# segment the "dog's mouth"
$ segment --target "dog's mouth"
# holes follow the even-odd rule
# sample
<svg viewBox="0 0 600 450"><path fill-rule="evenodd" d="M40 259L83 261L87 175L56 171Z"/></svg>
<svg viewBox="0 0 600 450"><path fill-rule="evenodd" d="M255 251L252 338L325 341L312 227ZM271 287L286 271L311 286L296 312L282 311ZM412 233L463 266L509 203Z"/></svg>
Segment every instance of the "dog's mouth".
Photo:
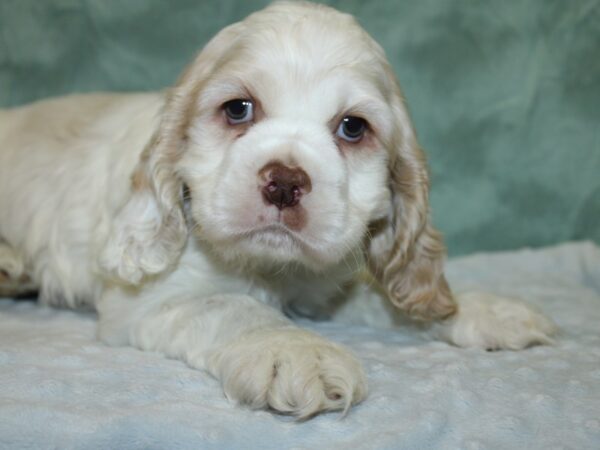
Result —
<svg viewBox="0 0 600 450"><path fill-rule="evenodd" d="M320 258L320 253L315 245L312 244L296 232L280 222L267 225L256 227L246 230L235 232L232 236L240 243L245 242L254 244L272 251L276 253L289 253L290 255L300 253L310 258Z"/></svg>
<svg viewBox="0 0 600 450"><path fill-rule="evenodd" d="M267 246L271 246L275 247L287 243L292 243L301 246L307 245L304 240L282 223L274 223L271 224L236 233L236 234L239 239L249 239L263 243Z"/></svg>

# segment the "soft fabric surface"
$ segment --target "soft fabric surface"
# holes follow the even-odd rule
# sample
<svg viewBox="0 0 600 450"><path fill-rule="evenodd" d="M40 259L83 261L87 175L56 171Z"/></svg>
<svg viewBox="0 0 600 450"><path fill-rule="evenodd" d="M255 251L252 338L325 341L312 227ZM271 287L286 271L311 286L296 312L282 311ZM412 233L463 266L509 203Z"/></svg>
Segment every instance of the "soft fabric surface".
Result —
<svg viewBox="0 0 600 450"><path fill-rule="evenodd" d="M545 245L573 239L594 239L600 244L600 60L600 0L509 0L486 2L459 0L329 0L332 5L355 16L384 47L402 83L422 144L430 156L433 178L432 198L434 221L445 234L451 254ZM269 0L42 0L1 0L0 5L0 106L16 105L44 97L81 91L158 89L173 84L185 64L221 28L268 4Z"/></svg>
<svg viewBox="0 0 600 450"><path fill-rule="evenodd" d="M335 413L322 415L304 423L296 423L288 417L246 410L227 403L216 380L179 362L129 348L108 348L94 340L94 316L38 307L32 302L0 301L0 448L152 449L244 448L421 449L525 449L571 448L579 450L600 448L600 248L590 243L575 243L542 250L476 255L450 261L448 273L454 288L475 288L525 298L555 319L563 331L554 347L536 347L520 352L490 352L458 349L440 342L432 342L407 329L390 330L350 327L336 323L306 323L309 327L351 347L365 364L370 384L370 397L342 419Z"/></svg>

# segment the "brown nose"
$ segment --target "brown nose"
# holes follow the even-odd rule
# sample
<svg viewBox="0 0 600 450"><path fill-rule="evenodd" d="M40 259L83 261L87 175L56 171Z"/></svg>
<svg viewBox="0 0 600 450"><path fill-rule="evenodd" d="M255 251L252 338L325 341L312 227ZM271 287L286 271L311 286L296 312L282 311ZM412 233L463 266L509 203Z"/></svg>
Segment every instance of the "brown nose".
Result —
<svg viewBox="0 0 600 450"><path fill-rule="evenodd" d="M302 195L307 194L311 189L311 182L309 177L304 170L298 167L291 168L279 162L271 162L264 166L259 172L259 176L263 179L265 184L262 189L262 195L266 202L274 205L281 210L287 207L292 207L298 204Z"/></svg>

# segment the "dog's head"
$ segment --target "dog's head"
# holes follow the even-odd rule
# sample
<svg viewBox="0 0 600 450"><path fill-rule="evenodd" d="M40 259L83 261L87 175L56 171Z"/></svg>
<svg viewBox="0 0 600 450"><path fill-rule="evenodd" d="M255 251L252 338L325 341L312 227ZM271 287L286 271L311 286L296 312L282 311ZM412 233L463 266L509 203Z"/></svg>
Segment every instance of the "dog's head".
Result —
<svg viewBox="0 0 600 450"><path fill-rule="evenodd" d="M352 252L363 251L373 272L386 289L391 300L417 317L441 317L452 313L453 304L442 271L443 245L428 221L428 177L424 155L420 149L395 78L382 50L351 17L324 6L301 3L278 3L220 31L191 64L168 96L162 120L133 177L131 199L120 213L119 243L122 262L117 274L126 281L138 282L142 274L159 272L175 262L190 231L209 243L223 259L259 263L297 263L318 271L339 263ZM186 225L182 194L184 187L190 201L189 214L193 229Z"/></svg>

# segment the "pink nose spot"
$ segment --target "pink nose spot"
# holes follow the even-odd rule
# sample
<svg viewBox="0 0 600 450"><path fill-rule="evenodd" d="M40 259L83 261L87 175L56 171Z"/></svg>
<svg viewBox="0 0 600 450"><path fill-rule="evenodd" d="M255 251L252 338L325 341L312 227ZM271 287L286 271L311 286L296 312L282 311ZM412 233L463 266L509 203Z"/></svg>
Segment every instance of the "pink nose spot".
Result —
<svg viewBox="0 0 600 450"><path fill-rule="evenodd" d="M266 165L259 172L259 176L263 177L267 183L262 190L262 194L265 201L270 204L274 205L280 210L295 206L299 203L301 196L311 191L311 184L310 179L304 170L300 168L291 168L278 162L274 162Z"/></svg>

